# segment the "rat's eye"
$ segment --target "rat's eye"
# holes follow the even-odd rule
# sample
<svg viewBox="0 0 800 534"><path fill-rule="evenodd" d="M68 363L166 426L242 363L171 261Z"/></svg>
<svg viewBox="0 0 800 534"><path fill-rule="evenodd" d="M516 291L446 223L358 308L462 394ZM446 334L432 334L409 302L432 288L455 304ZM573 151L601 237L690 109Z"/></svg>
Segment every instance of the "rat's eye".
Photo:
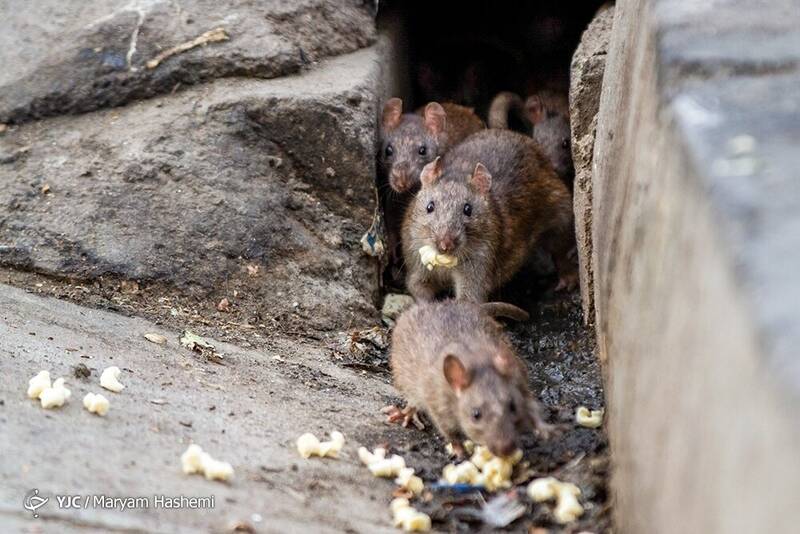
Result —
<svg viewBox="0 0 800 534"><path fill-rule="evenodd" d="M571 141L567 138L563 140L562 144L562 148L566 149L569 148L570 142Z"/></svg>
<svg viewBox="0 0 800 534"><path fill-rule="evenodd" d="M471 416L474 421L478 421L482 418L482 413L480 409L476 408L472 410Z"/></svg>
<svg viewBox="0 0 800 534"><path fill-rule="evenodd" d="M433 201L431 201L427 204L426 209L427 213L431 213L434 211L435 207L435 205Z"/></svg>
<svg viewBox="0 0 800 534"><path fill-rule="evenodd" d="M393 148L390 144L386 146L385 151L385 156L387 157L391 157L393 154Z"/></svg>
<svg viewBox="0 0 800 534"><path fill-rule="evenodd" d="M472 208L471 204L467 203L466 203L463 208L463 211L464 215L469 216L471 216L472 212Z"/></svg>
<svg viewBox="0 0 800 534"><path fill-rule="evenodd" d="M508 407L509 413L514 414L516 413L516 405L514 401L512 399L509 403Z"/></svg>
<svg viewBox="0 0 800 534"><path fill-rule="evenodd" d="M421 145L418 149L418 151L419 155L424 156L427 154L427 148L425 145Z"/></svg>

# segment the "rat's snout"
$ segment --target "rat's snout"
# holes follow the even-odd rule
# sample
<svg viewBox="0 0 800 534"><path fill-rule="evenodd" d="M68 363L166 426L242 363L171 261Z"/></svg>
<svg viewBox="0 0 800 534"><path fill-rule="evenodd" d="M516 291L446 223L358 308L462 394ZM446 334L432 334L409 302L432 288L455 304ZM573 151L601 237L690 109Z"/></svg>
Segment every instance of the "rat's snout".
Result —
<svg viewBox="0 0 800 534"><path fill-rule="evenodd" d="M516 441L512 439L501 439L496 442L491 446L489 447L491 452L497 456L506 457L512 455L516 451L517 447Z"/></svg>
<svg viewBox="0 0 800 534"><path fill-rule="evenodd" d="M393 166L390 173L390 184L397 192L404 192L411 188L412 183L410 170L408 165L403 163L398 163Z"/></svg>
<svg viewBox="0 0 800 534"><path fill-rule="evenodd" d="M437 247L439 253L444 254L449 254L455 251L456 247L457 249L458 242L457 238L453 234L448 232L441 235L436 238L435 241L436 249Z"/></svg>

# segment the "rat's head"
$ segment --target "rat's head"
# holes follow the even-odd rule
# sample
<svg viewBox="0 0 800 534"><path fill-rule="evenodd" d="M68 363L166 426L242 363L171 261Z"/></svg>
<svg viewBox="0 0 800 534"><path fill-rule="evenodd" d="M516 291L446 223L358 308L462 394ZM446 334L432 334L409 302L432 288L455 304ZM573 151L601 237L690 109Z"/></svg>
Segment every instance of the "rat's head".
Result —
<svg viewBox="0 0 800 534"><path fill-rule="evenodd" d="M390 187L396 192L403 193L417 190L420 173L425 165L437 157L444 140L446 114L442 106L434 102L429 103L421 116L414 114L403 114L402 99L392 98L385 103L381 125L381 142L379 160L382 168L388 178Z"/></svg>
<svg viewBox="0 0 800 534"><path fill-rule="evenodd" d="M456 176L443 178L445 171L441 158L437 157L434 161L424 167L420 176L422 187L416 198L414 207L416 220L419 228L417 238L424 244L433 246L442 254L459 255L473 240L485 238L486 232L484 227L490 210L489 196L492 178L485 166L479 162L471 173L466 179Z"/></svg>
<svg viewBox="0 0 800 534"><path fill-rule="evenodd" d="M573 171L573 165L571 149L571 135L569 117L563 113L549 108L541 97L535 94L525 101L525 111L528 118L533 125L533 137L541 147L545 155L551 163L559 176L570 176Z"/></svg>
<svg viewBox="0 0 800 534"><path fill-rule="evenodd" d="M457 400L457 416L462 429L466 436L477 443L486 445L492 453L498 456L508 456L518 448L518 439L520 434L527 426L527 413L529 400L524 392L514 385L514 374L525 372L518 365L517 360L508 347L501 345L487 345L483 350L490 352L485 359L486 364L476 367L469 367L459 355L466 349L454 343L445 349L443 372L448 383L455 393Z"/></svg>

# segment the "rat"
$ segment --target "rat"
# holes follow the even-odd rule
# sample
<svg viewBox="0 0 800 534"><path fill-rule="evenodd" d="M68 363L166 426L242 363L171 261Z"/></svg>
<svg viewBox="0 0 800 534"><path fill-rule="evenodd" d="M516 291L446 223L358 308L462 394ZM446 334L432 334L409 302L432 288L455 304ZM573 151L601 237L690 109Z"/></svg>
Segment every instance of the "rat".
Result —
<svg viewBox="0 0 800 534"><path fill-rule="evenodd" d="M483 121L469 108L454 104L431 102L414 113L403 113L403 101L399 98L391 98L384 104L380 130L380 151L378 155L378 164L381 175L381 188L384 193L384 213L387 226L387 244L390 254L390 263L394 263L399 254L400 230L404 213L414 194L420 188L419 175L423 167L471 134L485 128Z"/></svg>
<svg viewBox="0 0 800 534"><path fill-rule="evenodd" d="M491 305L447 300L430 303L419 303L408 309L399 317L392 336L390 361L394 383L408 403L402 411L392 406L390 421L403 420L405 427L416 415L419 408L426 413L446 440L452 444L457 456L464 457L463 439L467 438L476 443L485 444L496 456L509 456L519 447L519 435L526 430L534 430L545 436L554 428L543 421L541 404L530 393L526 366L516 354L501 325L492 318L498 310ZM516 307L502 304L506 311Z"/></svg>
<svg viewBox="0 0 800 534"><path fill-rule="evenodd" d="M470 108L450 103L431 102L416 112L403 114L403 101L398 98L390 98L384 106L380 131L380 150L379 157L380 167L387 176L390 187L397 193L413 193L419 186L419 174L424 166L470 135L485 128L483 121Z"/></svg>
<svg viewBox="0 0 800 534"><path fill-rule="evenodd" d="M529 96L524 102L518 94L506 91L497 94L490 105L488 120L489 128L509 129L529 135L536 140L560 177L570 186L574 177L574 169L571 150L571 136L569 107L567 95L556 91L544 90Z"/></svg>
<svg viewBox="0 0 800 534"><path fill-rule="evenodd" d="M416 300L433 300L439 292L454 289L457 300L485 302L492 291L498 289L520 270L535 247L539 246L552 255L560 279L556 290L573 288L577 281L577 270L570 255L575 243L571 195L565 184L560 180L534 140L521 134L507 130L490 129L475 134L441 157L426 165L421 174L422 186L405 215L402 237L403 251L407 271L406 286ZM429 269L423 264L418 250L427 245L457 260L455 266Z"/></svg>

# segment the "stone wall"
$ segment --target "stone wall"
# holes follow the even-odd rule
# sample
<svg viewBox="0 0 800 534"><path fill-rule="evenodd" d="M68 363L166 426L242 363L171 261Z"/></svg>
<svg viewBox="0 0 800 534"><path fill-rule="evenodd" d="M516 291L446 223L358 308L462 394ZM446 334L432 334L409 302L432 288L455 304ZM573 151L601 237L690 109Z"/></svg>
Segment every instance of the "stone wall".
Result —
<svg viewBox="0 0 800 534"><path fill-rule="evenodd" d="M607 375L608 426L615 463L613 486L618 531L634 533L706 532L711 533L787 532L796 530L796 506L800 488L800 425L797 413L800 408L800 322L797 315L800 263L800 182L796 175L800 160L796 147L800 134L800 100L796 89L800 80L800 12L792 1L701 3L678 0L619 0L600 101L592 181L592 258L598 347Z"/></svg>
<svg viewBox="0 0 800 534"><path fill-rule="evenodd" d="M380 95L386 91L388 42L378 38L371 11L363 2L315 0L257 3L192 1L181 4L155 1L84 6L82 2L49 3L56 24L42 14L38 3L26 4L0 24L0 61L5 67L0 78L0 134L0 265L78 281L127 280L161 285L204 298L234 287L258 309L257 315L271 317L306 309L305 322L320 329L340 328L373 315L378 289L376 263L363 255L359 239L369 226L374 208L375 132ZM180 51L152 69L146 63L160 53L215 28L223 28L227 38Z"/></svg>

